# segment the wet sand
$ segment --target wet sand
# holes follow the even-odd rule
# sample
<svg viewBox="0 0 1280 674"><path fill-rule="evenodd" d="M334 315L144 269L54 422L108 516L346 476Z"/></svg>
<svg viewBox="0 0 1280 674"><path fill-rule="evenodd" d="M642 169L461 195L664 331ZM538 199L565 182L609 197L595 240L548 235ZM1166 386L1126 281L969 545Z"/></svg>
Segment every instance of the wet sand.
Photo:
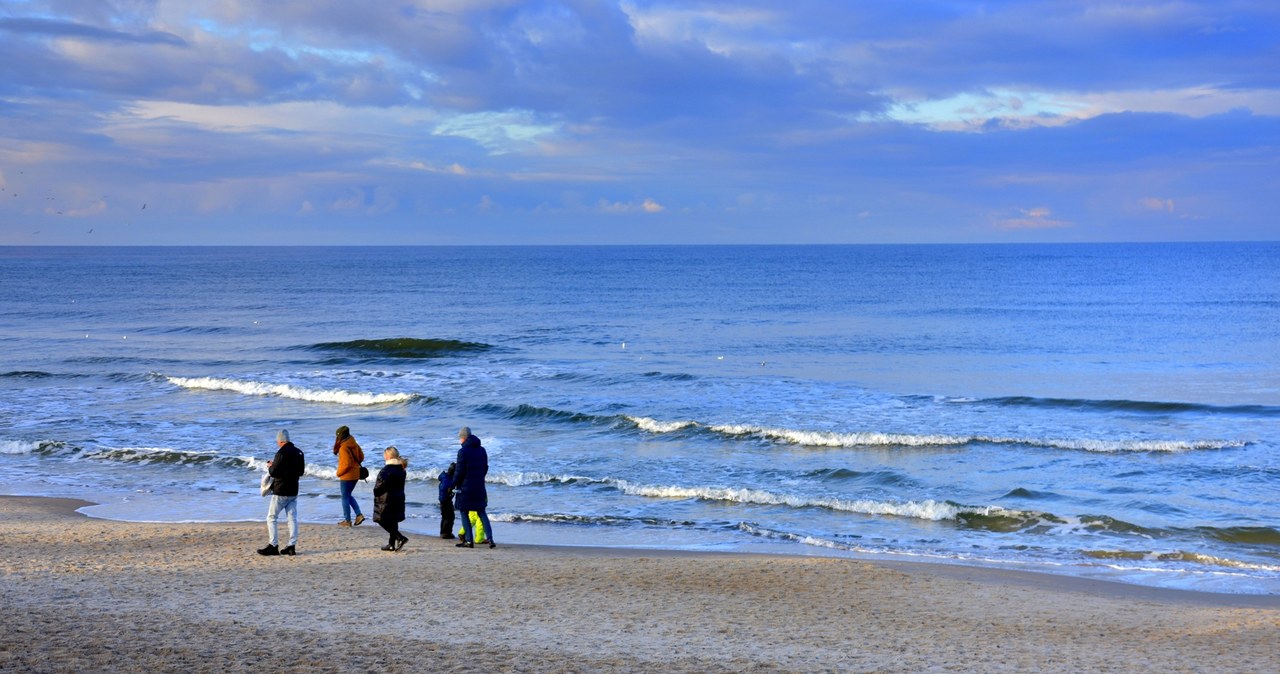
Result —
<svg viewBox="0 0 1280 674"><path fill-rule="evenodd" d="M451 541L417 536L398 554L381 551L386 535L372 521L353 529L303 524L297 557L261 557L254 552L266 543L265 524L138 524L93 519L74 513L82 501L0 496L0 672L247 672L278 671L493 672L1280 672L1280 598L1170 591L1058 576L932 565L886 564L826 558L526 546L456 549Z"/></svg>

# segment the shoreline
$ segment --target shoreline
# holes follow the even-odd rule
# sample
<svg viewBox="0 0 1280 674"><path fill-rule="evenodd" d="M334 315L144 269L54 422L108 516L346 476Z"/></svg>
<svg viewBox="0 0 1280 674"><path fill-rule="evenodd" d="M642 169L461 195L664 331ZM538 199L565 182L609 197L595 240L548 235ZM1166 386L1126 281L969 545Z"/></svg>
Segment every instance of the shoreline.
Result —
<svg viewBox="0 0 1280 674"><path fill-rule="evenodd" d="M926 573L979 582L1005 583L1052 587L1060 590L1161 601L1180 602L1213 606L1280 608L1280 594L1236 593L1145 585L1121 580L1044 571L939 561L919 561L898 559L781 552L714 551L656 547L639 547L561 543L519 543L505 546L535 551L540 550L585 556L651 557L758 556L763 558L832 559L861 562L904 571ZM127 524L158 525L263 525L263 518L245 520L174 522L124 520L79 513L78 509L102 505L94 502L71 498L0 494L0 498L27 498L69 502L76 505L64 510L67 514ZM303 527L324 527L328 525L312 521L301 523ZM512 525L504 522L504 528Z"/></svg>
<svg viewBox="0 0 1280 674"><path fill-rule="evenodd" d="M762 554L523 545L458 550L448 541L416 535L401 553L380 552L385 534L373 523L354 529L302 524L297 558L265 558L254 554L266 541L263 523L147 524L91 518L74 512L89 503L69 499L0 496L0 598L4 603L0 668L6 671L261 671L348 671L362 667L396 671L492 672L497 671L874 671L878 672L1277 671L1280 667L1280 601L1270 596L1212 594L1034 573L930 564Z"/></svg>
<svg viewBox="0 0 1280 674"><path fill-rule="evenodd" d="M583 556L634 557L707 557L732 556L769 558L832 559L860 562L908 572L929 573L956 579L978 582L1018 584L1033 587L1042 586L1064 591L1127 598L1213 606L1280 609L1280 595L1214 592L1144 585L1122 581L1020 569L1012 569L955 563L850 557L730 551L701 551L670 548L517 543L503 546L537 552ZM81 508L97 506L101 504L76 498L13 495L0 495L0 499L33 499L68 516L136 525L177 526L250 526L263 524L264 520L213 522L141 522L88 515L78 512ZM325 524L304 522L299 526L324 528ZM281 536L286 528L281 521ZM371 527L377 531L377 525L370 521Z"/></svg>

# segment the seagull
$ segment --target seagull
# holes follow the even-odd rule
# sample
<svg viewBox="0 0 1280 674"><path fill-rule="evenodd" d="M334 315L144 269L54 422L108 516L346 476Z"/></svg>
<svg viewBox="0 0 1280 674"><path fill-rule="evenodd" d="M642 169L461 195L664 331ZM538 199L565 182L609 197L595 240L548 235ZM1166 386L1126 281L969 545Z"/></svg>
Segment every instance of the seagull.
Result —
<svg viewBox="0 0 1280 674"><path fill-rule="evenodd" d="M139 210L145 210L147 205L145 202L142 206L143 207Z"/></svg>
<svg viewBox="0 0 1280 674"><path fill-rule="evenodd" d="M92 234L94 230L92 227L87 233L90 234Z"/></svg>

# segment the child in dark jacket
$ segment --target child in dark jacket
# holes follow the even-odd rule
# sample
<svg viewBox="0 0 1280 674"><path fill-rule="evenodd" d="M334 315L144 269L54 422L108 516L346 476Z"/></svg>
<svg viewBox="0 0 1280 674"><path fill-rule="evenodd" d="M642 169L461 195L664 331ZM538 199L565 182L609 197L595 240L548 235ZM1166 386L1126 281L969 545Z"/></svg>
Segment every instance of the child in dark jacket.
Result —
<svg viewBox="0 0 1280 674"><path fill-rule="evenodd" d="M456 464L451 463L446 470L439 475L439 499L441 514L440 536L444 539L450 539L454 538L452 530L455 517L453 502L454 479Z"/></svg>

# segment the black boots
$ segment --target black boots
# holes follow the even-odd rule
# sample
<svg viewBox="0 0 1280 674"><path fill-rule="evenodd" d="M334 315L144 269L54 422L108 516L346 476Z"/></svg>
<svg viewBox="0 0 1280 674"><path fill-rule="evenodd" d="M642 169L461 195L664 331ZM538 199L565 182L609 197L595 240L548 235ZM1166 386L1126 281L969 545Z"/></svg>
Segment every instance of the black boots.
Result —
<svg viewBox="0 0 1280 674"><path fill-rule="evenodd" d="M258 554L264 556L296 556L295 545L290 545L282 549L277 548L277 545L268 545L256 551Z"/></svg>

